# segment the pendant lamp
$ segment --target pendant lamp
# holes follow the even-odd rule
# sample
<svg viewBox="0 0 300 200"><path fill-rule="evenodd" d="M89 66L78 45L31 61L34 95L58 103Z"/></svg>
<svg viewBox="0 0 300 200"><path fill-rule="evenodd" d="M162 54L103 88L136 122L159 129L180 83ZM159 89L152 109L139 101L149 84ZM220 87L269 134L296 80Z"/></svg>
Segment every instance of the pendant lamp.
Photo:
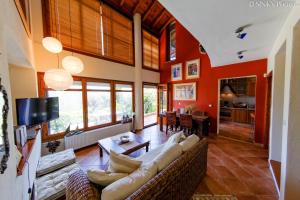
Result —
<svg viewBox="0 0 300 200"><path fill-rule="evenodd" d="M59 67L59 56L57 53L57 62L58 68L56 69L51 69L45 72L44 77L44 81L45 83L48 87L57 91L61 91L69 89L72 86L73 82L73 78L71 74L67 70L60 68Z"/></svg>
<svg viewBox="0 0 300 200"><path fill-rule="evenodd" d="M62 63L63 68L72 74L78 74L83 71L84 67L84 65L81 59L73 55L73 51L71 56L67 56L63 58ZM70 25L71 43L71 50L73 46L72 43L72 29L71 12L71 4L70 0L69 1L69 15Z"/></svg>
<svg viewBox="0 0 300 200"><path fill-rule="evenodd" d="M43 37L42 43L43 47L49 51L49 52L54 53L60 53L62 50L62 46L61 42L57 39L53 37L45 37L44 39Z"/></svg>
<svg viewBox="0 0 300 200"><path fill-rule="evenodd" d="M73 83L73 79L70 73L67 71L63 69L51 69L47 71L46 71L44 75L44 79L45 83L48 87L57 91L61 91L69 89L72 85Z"/></svg>

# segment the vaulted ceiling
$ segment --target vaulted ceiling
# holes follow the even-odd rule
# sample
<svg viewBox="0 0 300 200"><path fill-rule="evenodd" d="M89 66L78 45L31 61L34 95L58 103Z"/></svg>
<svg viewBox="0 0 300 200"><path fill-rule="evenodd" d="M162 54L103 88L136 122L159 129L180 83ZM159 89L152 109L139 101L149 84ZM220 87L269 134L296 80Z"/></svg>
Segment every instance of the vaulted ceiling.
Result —
<svg viewBox="0 0 300 200"><path fill-rule="evenodd" d="M276 4L277 1L239 0L159 0L165 8L169 10L172 15L199 40L206 50L211 60L212 66L221 66L236 63L260 59L267 57L275 41L284 22L292 8L293 0L284 1L284 4ZM244 39L237 38L236 29L245 26L244 30L247 34ZM238 51L244 51L242 59L238 58Z"/></svg>
<svg viewBox="0 0 300 200"><path fill-rule="evenodd" d="M110 5L124 14L130 17L131 17L136 13L140 13L142 16L142 23L145 28L154 33L159 34L161 30L162 30L173 20L174 20L171 14L156 0L101 0L104 2Z"/></svg>

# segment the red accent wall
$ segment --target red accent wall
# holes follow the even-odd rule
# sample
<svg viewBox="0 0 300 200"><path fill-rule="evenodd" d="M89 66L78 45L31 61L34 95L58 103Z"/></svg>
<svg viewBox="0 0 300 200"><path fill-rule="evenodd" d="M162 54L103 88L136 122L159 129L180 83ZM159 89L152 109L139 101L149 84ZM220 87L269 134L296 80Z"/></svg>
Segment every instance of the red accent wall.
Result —
<svg viewBox="0 0 300 200"><path fill-rule="evenodd" d="M171 101L171 108L176 108L185 107L185 105L196 104L199 110L206 111L211 119L211 132L217 132L218 101L218 85L219 79L235 77L251 76L254 75L257 77L256 92L256 112L255 135L255 142L260 143L264 143L265 117L265 111L266 85L266 80L263 76L267 71L267 59L260 60L235 64L219 67L212 67L208 55L199 54L199 43L178 21L176 24L176 61L172 61L166 62L166 30L163 31L160 38L160 61L161 83L167 83L171 82L171 65L179 63L182 63L183 67L183 80L174 82L172 83L197 82L197 101ZM191 80L185 80L185 61L200 58L200 78ZM208 107L210 103L213 107Z"/></svg>

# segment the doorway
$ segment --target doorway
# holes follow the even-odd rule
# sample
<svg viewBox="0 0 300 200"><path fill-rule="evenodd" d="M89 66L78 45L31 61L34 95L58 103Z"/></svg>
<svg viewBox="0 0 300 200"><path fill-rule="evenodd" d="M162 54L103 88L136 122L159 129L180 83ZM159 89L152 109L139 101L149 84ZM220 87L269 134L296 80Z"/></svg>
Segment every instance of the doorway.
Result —
<svg viewBox="0 0 300 200"><path fill-rule="evenodd" d="M251 77L245 77L222 79L220 80L219 103L220 107L219 112L219 135L222 136L242 141L249 142L254 142L255 125L255 118L256 96L256 77L255 76Z"/></svg>
<svg viewBox="0 0 300 200"><path fill-rule="evenodd" d="M157 84L149 83L143 83L143 122L144 128L147 127L158 124L157 123L158 113L158 86Z"/></svg>

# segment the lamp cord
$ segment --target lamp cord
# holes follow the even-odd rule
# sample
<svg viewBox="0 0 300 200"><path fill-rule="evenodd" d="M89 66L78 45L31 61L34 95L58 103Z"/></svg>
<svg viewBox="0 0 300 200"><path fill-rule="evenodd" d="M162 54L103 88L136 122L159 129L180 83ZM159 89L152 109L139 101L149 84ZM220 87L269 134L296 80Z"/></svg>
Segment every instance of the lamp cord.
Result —
<svg viewBox="0 0 300 200"><path fill-rule="evenodd" d="M72 50L73 46L73 41L72 26L71 11L71 0L69 0L69 13L70 27L71 41L72 57L73 55L73 48Z"/></svg>

